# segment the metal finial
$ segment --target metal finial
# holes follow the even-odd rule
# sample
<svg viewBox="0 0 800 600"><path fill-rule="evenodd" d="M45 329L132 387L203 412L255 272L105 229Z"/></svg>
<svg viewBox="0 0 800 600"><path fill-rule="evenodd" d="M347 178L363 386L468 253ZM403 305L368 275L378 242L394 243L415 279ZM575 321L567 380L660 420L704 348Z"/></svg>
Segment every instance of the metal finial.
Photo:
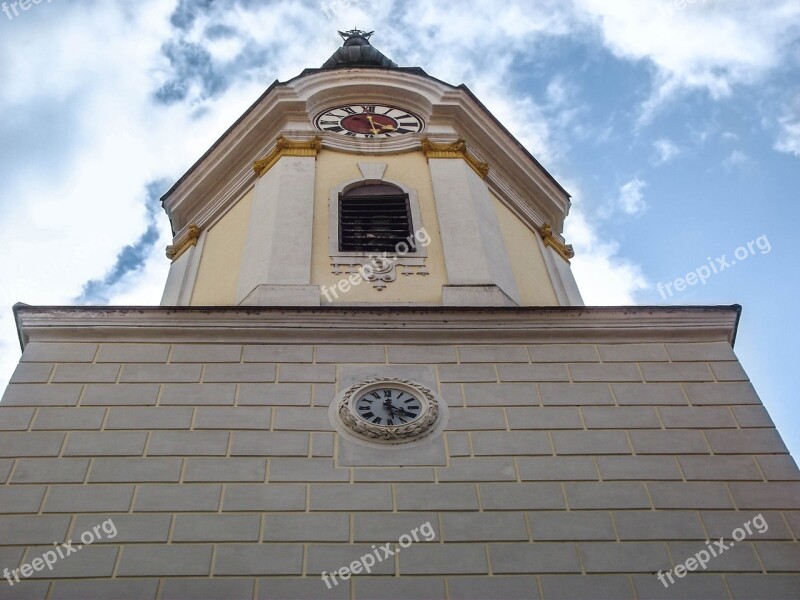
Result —
<svg viewBox="0 0 800 600"><path fill-rule="evenodd" d="M338 31L339 35L346 41L351 37L357 36L368 40L374 34L374 30L369 32L361 30L355 28L346 32Z"/></svg>

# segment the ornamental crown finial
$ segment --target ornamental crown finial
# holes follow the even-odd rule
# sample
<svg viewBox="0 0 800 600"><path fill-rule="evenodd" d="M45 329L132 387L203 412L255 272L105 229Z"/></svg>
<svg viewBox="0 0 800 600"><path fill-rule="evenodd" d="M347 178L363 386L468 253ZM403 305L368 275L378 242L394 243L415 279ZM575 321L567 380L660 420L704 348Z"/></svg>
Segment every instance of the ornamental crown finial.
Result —
<svg viewBox="0 0 800 600"><path fill-rule="evenodd" d="M368 32L355 28L348 31L338 31L339 35L342 37L345 42L349 39L353 37L359 37L363 38L367 40L374 34L374 31L370 31Z"/></svg>

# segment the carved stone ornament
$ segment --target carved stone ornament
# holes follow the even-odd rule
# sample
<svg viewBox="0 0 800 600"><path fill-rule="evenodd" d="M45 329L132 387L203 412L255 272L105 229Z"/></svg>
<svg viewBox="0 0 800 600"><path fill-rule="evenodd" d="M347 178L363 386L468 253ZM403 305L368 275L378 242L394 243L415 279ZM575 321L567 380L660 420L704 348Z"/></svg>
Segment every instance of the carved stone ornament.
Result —
<svg viewBox="0 0 800 600"><path fill-rule="evenodd" d="M565 261L569 262L575 255L575 253L572 245L563 243L560 239L556 237L551 225L549 223L545 223L540 230L540 235L546 247L552 247Z"/></svg>
<svg viewBox="0 0 800 600"><path fill-rule="evenodd" d="M406 379L382 377L359 382L347 388L338 404L337 413L340 420L348 430L360 437L371 441L389 443L398 443L407 442L421 438L430 432L436 424L440 414L439 402L431 391L427 387ZM407 402L420 405L419 415L409 423L397 425L377 424L364 419L359 413L356 402L362 403L365 396L379 390L388 394L390 390L398 395L406 394L413 399Z"/></svg>
<svg viewBox="0 0 800 600"><path fill-rule="evenodd" d="M376 290L381 291L386 288L387 284L396 281L398 269L401 275L407 276L412 275L420 275L424 276L429 274L423 257L412 257L391 255L386 257L377 256L357 257L331 257L332 273L336 275L349 274L360 272L365 280L371 283Z"/></svg>
<svg viewBox="0 0 800 600"><path fill-rule="evenodd" d="M466 161L467 163L481 178L486 179L489 173L489 164L476 158L468 152L466 143L463 138L451 143L436 143L426 138L421 142L423 152L427 158L460 158Z"/></svg>
<svg viewBox="0 0 800 600"><path fill-rule="evenodd" d="M173 261L177 260L183 253L191 247L196 245L201 233L200 227L192 223L188 228L184 236L173 245L166 246L166 254L167 258Z"/></svg>

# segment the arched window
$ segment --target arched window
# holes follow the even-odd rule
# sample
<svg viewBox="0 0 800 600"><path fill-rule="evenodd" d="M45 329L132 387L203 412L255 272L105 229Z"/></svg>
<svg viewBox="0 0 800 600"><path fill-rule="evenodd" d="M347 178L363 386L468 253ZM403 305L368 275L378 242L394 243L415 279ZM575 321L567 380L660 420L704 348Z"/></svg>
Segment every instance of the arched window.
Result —
<svg viewBox="0 0 800 600"><path fill-rule="evenodd" d="M339 252L395 252L399 243L407 244L410 252L416 252L411 207L408 194L395 185L383 183L361 185L339 194L339 237Z"/></svg>

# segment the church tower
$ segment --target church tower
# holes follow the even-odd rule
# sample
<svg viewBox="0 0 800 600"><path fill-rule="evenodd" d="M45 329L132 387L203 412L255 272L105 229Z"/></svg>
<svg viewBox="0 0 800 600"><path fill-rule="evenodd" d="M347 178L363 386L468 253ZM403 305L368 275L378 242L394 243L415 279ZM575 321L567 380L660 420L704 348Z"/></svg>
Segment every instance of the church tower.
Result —
<svg viewBox="0 0 800 600"><path fill-rule="evenodd" d="M15 307L23 355L0 406L0 598L92 598L270 600L313 599L491 599L800 598L800 473L733 351L740 306L585 307L569 267L574 252L561 235L570 204L568 193L464 85L451 86L414 67L400 67L370 44L371 32L352 30L324 65L272 85L162 198L175 237L167 252L171 267L160 307Z"/></svg>
<svg viewBox="0 0 800 600"><path fill-rule="evenodd" d="M338 306L342 305L463 306L568 306L582 303L568 264L572 251L559 235L569 208L569 195L464 86L455 87L432 78L419 68L400 68L369 44L370 32L352 31L343 34L346 43L319 69L308 69L290 82L274 84L163 198L176 235L172 268L162 304L172 306ZM357 284L341 283L358 272Z"/></svg>

